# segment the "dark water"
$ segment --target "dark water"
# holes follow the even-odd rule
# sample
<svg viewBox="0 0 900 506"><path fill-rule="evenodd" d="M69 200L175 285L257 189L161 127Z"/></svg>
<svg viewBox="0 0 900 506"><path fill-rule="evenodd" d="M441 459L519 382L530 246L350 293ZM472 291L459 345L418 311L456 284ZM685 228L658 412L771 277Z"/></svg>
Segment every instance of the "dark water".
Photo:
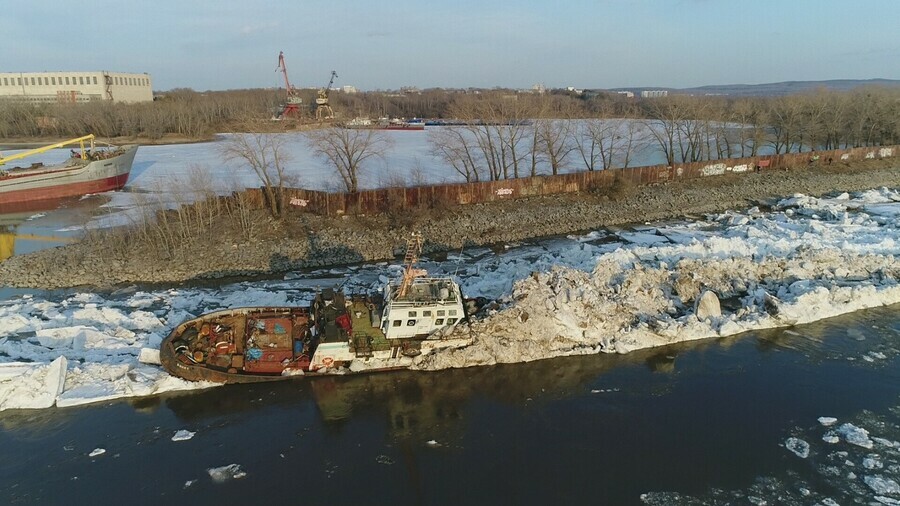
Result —
<svg viewBox="0 0 900 506"><path fill-rule="evenodd" d="M839 495L808 461L795 457L782 446L788 436L816 428L819 415L851 420L865 410L881 414L900 404L900 319L895 305L787 330L774 330L617 356L595 356L555 359L531 363L429 373L405 372L298 380L266 385L221 387L193 393L114 402L79 408L0 413L0 502L63 504L431 504L639 504L643 493L660 490L703 499L713 490L746 490L762 475L811 483L817 493ZM206 469L236 463L246 472L245 478L214 484ZM169 440L178 428L198 432L192 440L179 442ZM87 454L97 447L107 452L93 459Z"/></svg>
<svg viewBox="0 0 900 506"><path fill-rule="evenodd" d="M66 244L82 233L85 225L91 218L103 212L101 206L109 202L109 197L101 194L88 196L83 198L76 197L50 200L38 202L14 204L0 204L0 262L14 255L20 255L47 248Z"/></svg>

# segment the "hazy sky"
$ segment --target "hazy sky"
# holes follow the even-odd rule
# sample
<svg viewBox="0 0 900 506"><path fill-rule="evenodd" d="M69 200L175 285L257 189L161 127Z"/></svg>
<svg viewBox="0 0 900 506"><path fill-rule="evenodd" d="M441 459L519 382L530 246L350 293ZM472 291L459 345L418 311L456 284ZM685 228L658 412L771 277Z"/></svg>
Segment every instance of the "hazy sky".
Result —
<svg viewBox="0 0 900 506"><path fill-rule="evenodd" d="M572 0L568 1L456 0L352 0L263 2L256 0L82 0L78 1L6 0L0 15L0 71L102 70L151 73L155 90L188 87L200 90L278 86L283 81L275 71L278 52L284 50L292 83L297 87L324 86L332 69L338 71L337 85L350 84L362 89L395 89L403 86L434 87L529 87L538 82L550 87L610 88L615 87L686 87L710 84L757 83L797 80L900 78L900 0Z"/></svg>

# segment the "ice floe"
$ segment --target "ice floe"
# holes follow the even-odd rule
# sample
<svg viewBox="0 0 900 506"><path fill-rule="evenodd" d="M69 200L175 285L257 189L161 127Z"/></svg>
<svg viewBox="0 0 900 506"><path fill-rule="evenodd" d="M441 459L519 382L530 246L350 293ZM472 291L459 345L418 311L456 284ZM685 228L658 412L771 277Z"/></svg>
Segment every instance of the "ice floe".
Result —
<svg viewBox="0 0 900 506"><path fill-rule="evenodd" d="M847 504L871 504L900 505L900 443L895 447L893 440L900 435L900 406L895 406L880 415L867 411L836 428L823 427L821 423L810 427L805 432L800 428L792 430L796 435L786 439L784 446L793 452L800 449L799 456L815 454L815 457L791 464L791 469L776 477L758 477L750 487L738 490L725 490L714 488L695 497L669 492L649 492L639 496L645 504L670 506L708 504L809 504L824 505ZM816 443L815 436L822 431L849 435L844 445L837 447ZM857 444L869 439L879 444L879 453L874 453L864 444ZM812 476L795 470L798 465L808 465ZM810 441L806 446L798 442ZM868 436L877 432L879 436Z"/></svg>
<svg viewBox="0 0 900 506"><path fill-rule="evenodd" d="M794 454L801 458L806 458L809 456L810 446L807 442L801 439L794 437L789 437L785 442L785 448L792 452Z"/></svg>
<svg viewBox="0 0 900 506"><path fill-rule="evenodd" d="M246 477L246 473L239 464L231 464L229 465L207 469L207 472L214 483L223 483L235 479L240 479Z"/></svg>
<svg viewBox="0 0 900 506"><path fill-rule="evenodd" d="M172 437L171 440L175 442L191 440L195 436L196 432L192 432L184 429L182 429L177 431Z"/></svg>

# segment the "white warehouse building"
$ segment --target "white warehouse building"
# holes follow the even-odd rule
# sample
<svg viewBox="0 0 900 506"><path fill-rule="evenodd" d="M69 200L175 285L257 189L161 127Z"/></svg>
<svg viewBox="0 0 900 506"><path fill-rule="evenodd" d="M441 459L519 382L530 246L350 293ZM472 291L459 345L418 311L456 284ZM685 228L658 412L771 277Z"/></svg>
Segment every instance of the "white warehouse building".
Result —
<svg viewBox="0 0 900 506"><path fill-rule="evenodd" d="M127 103L148 102L153 100L151 75L144 73L127 73L100 71L90 71L84 72L72 71L70 72L0 72L0 98L31 103L81 103L93 101L110 101Z"/></svg>

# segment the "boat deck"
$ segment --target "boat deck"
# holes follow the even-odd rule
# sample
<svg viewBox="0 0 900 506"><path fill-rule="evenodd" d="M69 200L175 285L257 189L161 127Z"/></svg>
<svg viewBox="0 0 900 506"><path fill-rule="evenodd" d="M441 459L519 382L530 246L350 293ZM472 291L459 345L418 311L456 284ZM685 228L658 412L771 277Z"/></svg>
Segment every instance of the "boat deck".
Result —
<svg viewBox="0 0 900 506"><path fill-rule="evenodd" d="M371 355L372 352L390 350L392 345L386 338L384 334L379 327L372 325L370 313L370 306L371 302L363 298L357 297L353 297L348 308L352 323L353 333L351 340L351 346L357 354L359 356Z"/></svg>

